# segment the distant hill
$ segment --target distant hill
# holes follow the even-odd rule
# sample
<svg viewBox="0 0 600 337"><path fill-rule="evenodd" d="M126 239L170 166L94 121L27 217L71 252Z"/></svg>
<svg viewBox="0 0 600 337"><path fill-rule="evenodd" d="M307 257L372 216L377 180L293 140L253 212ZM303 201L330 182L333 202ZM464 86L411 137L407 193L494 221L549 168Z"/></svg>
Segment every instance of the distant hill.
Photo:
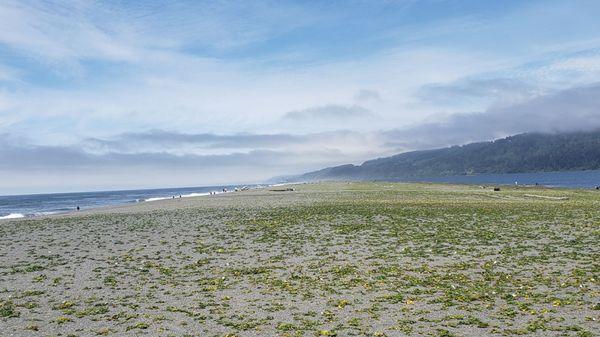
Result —
<svg viewBox="0 0 600 337"><path fill-rule="evenodd" d="M293 177L288 177L288 181L347 180L409 180L413 178L419 178L488 173L514 173L551 171L600 169L600 135L600 131L557 134L525 133L489 142L481 142L432 150L408 152L388 157L367 161L358 166L350 164L327 168Z"/></svg>

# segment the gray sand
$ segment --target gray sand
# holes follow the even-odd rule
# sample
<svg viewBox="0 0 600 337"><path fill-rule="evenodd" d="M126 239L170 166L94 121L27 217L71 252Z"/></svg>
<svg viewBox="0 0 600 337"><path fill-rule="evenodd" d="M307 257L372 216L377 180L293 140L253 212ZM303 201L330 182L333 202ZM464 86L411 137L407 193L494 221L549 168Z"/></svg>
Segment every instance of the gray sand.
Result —
<svg viewBox="0 0 600 337"><path fill-rule="evenodd" d="M586 192L508 189L500 194L476 187L418 184L331 184L296 185L293 193L256 190L212 196L159 201L44 218L0 222L0 336L95 336L99 335L204 336L344 336L357 335L380 336L599 336L600 212L597 197ZM527 198L526 194L544 195L548 198Z"/></svg>

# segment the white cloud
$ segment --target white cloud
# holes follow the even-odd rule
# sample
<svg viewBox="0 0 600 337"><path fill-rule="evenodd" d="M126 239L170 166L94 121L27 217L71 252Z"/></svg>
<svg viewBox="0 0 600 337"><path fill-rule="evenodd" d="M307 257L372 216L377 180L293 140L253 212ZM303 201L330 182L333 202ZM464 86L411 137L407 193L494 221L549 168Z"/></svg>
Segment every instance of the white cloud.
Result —
<svg viewBox="0 0 600 337"><path fill-rule="evenodd" d="M88 11L93 10L82 2L66 2L59 6L54 6L48 3L35 3L16 1L7 1L0 5L0 20L2 27L0 31L0 43L6 45L29 56L35 57L41 62L65 62L78 61L83 59L130 60L135 59L136 49L132 39L127 39L125 34L115 34L107 30L108 27L103 27L95 24L90 20Z"/></svg>
<svg viewBox="0 0 600 337"><path fill-rule="evenodd" d="M348 119L371 117L371 112L367 109L358 105L353 105L349 106L333 104L329 104L323 106L313 107L301 110L290 111L284 114L283 119L302 122L311 121L309 122L321 121L334 120L338 123L343 120Z"/></svg>
<svg viewBox="0 0 600 337"><path fill-rule="evenodd" d="M580 87L598 82L600 75L599 39L594 39L595 25L588 12L579 19L574 14L581 9L554 2L542 6L527 4L494 16L464 15L393 25L383 22L381 28L360 40L360 32L380 24L352 6L308 5L300 3L240 2L140 2L136 3L71 1L57 3L9 0L0 3L0 51L10 57L0 60L0 131L32 138L32 146L67 148L80 145L83 155L106 159L112 153L135 156L142 152L167 158L236 156L246 159L261 155L275 167L268 174L282 174L288 169L301 169L301 160L314 166L356 161L397 151L475 140L539 128L547 131L560 122L561 111L573 106L581 112L564 124L569 129L586 126L581 119L596 121L591 99L586 96L586 106L577 104L575 92L586 92ZM141 137L155 129L172 130L170 142ZM569 13L567 35L554 30L555 21ZM340 52L326 41L354 47L356 53ZM550 111L547 117L533 111L535 107ZM546 16L540 18L535 9L543 7ZM335 39L320 41L321 35L329 34ZM550 122L535 122L539 118L550 118ZM363 9L368 3L353 4ZM516 34L525 30L532 35ZM408 2L406 8L419 4Z"/></svg>

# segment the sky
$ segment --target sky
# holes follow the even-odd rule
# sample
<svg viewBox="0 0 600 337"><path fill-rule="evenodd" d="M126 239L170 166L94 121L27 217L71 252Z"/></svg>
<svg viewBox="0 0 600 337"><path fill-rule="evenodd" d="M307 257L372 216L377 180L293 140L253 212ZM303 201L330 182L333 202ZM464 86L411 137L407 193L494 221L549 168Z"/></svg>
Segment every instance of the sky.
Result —
<svg viewBox="0 0 600 337"><path fill-rule="evenodd" d="M12 194L251 183L340 164L353 163L403 152L495 139L523 132L564 132L600 128L600 2L593 0L494 1L468 0L310 1L124 1L52 1L4 0L0 2L0 194Z"/></svg>

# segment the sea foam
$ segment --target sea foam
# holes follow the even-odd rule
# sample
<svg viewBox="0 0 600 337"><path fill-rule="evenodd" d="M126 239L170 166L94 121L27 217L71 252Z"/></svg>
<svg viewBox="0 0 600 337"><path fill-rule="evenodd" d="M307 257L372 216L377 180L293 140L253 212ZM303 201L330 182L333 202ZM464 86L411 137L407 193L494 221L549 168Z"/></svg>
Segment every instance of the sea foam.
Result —
<svg viewBox="0 0 600 337"><path fill-rule="evenodd" d="M13 219L22 218L26 216L20 213L11 213L11 214L4 216L0 216L0 219Z"/></svg>
<svg viewBox="0 0 600 337"><path fill-rule="evenodd" d="M163 200L174 199L178 199L179 197L184 198L195 197L202 196L206 196L212 194L209 192L205 192L207 193L195 193L185 194L180 196L178 195L173 198L173 196L169 197L154 197L143 200L143 201L147 202ZM217 193L223 193L221 192L214 192Z"/></svg>

